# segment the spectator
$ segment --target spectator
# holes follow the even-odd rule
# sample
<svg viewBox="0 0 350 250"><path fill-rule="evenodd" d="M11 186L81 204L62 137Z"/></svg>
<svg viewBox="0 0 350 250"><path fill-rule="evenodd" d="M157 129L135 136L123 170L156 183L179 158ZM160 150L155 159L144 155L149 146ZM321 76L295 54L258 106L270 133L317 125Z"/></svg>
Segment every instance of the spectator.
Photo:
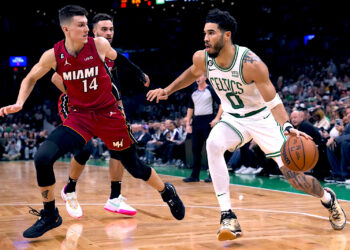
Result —
<svg viewBox="0 0 350 250"><path fill-rule="evenodd" d="M322 127L326 130L328 130L330 128L330 124L327 118L324 113L324 111L320 108L314 112L313 117L316 121L314 125L316 127L320 129Z"/></svg>
<svg viewBox="0 0 350 250"><path fill-rule="evenodd" d="M293 111L290 116L291 121L293 125L294 126L299 130L306 133L312 137L314 142L318 146L319 154L319 159L312 171L312 175L316 178L318 179L322 179L322 180L330 174L331 167L327 158L325 141L321 135L318 129L308 121L304 119L304 113L301 111ZM322 128L324 131L323 127Z"/></svg>
<svg viewBox="0 0 350 250"><path fill-rule="evenodd" d="M329 178L325 178L325 182L334 182L350 184L350 153L349 155L350 149L350 106L346 110L346 115L341 122L337 121L335 125L337 130L339 131L339 136L335 137L330 137L327 143L328 148L327 149L327 154L331 164L332 170L332 174Z"/></svg>
<svg viewBox="0 0 350 250"><path fill-rule="evenodd" d="M20 148L17 143L15 139L12 139L9 143L5 148L5 154L4 152L3 157L7 160L15 160L19 159L21 155L20 152Z"/></svg>

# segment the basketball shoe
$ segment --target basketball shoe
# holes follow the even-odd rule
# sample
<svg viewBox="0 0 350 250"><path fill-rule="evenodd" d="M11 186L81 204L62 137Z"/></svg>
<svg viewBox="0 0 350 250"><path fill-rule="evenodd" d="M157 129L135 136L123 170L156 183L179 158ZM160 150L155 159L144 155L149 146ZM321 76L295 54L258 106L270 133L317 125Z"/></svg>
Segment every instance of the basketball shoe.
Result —
<svg viewBox="0 0 350 250"><path fill-rule="evenodd" d="M74 218L81 218L83 214L82 211L81 207L78 201L77 202L77 197L76 192L66 193L65 192L66 184L61 191L61 196L63 200L66 204L66 209L69 215Z"/></svg>
<svg viewBox="0 0 350 250"><path fill-rule="evenodd" d="M36 238L41 236L46 232L61 225L62 223L62 218L59 214L58 210L56 207L54 212L50 212L46 210L42 209L40 213L36 210L30 207L30 209L29 213L36 216L39 216L39 219L29 228L23 232L23 237L28 238Z"/></svg>
<svg viewBox="0 0 350 250"><path fill-rule="evenodd" d="M222 211L221 214L221 219L220 221L221 227L218 231L217 236L219 241L233 240L240 236L241 236L242 232L236 216L231 210L227 210L229 211Z"/></svg>
<svg viewBox="0 0 350 250"><path fill-rule="evenodd" d="M329 220L334 230L341 230L345 227L346 223L346 215L342 208L341 208L339 203L333 190L327 187L325 187L324 190L330 193L331 197L332 197L331 202L330 204L326 204L321 201L322 205L325 207L329 210Z"/></svg>
<svg viewBox="0 0 350 250"><path fill-rule="evenodd" d="M104 207L104 209L110 212L133 216L137 213L135 209L126 203L126 198L124 197L120 194L119 197L112 199L108 199Z"/></svg>
<svg viewBox="0 0 350 250"><path fill-rule="evenodd" d="M177 220L181 220L184 218L185 214L185 208L179 196L178 196L174 186L173 185L169 183L165 183L165 187L163 191L161 192L161 196L163 200L163 201L167 203L170 209L172 214Z"/></svg>

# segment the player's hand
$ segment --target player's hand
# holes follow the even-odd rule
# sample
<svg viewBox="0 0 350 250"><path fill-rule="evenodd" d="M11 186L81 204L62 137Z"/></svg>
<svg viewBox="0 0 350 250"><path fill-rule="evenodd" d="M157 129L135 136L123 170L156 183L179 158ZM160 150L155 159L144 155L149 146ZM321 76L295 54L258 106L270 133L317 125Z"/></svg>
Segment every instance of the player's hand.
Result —
<svg viewBox="0 0 350 250"><path fill-rule="evenodd" d="M213 127L218 123L220 119L214 119L209 123L211 127Z"/></svg>
<svg viewBox="0 0 350 250"><path fill-rule="evenodd" d="M146 82L145 80L144 85L144 86L148 88L150 85L150 79L148 75L146 74L144 74Z"/></svg>
<svg viewBox="0 0 350 250"><path fill-rule="evenodd" d="M12 104L14 105L9 105L1 108L0 111L0 116L3 117L6 115L13 113L19 112L22 108L23 106L19 104Z"/></svg>
<svg viewBox="0 0 350 250"><path fill-rule="evenodd" d="M186 124L186 131L188 134L192 134L192 126L188 124L187 126Z"/></svg>
<svg viewBox="0 0 350 250"><path fill-rule="evenodd" d="M168 95L164 89L160 88L157 89L151 90L150 90L146 95L147 100L151 102L155 99L156 99L156 103L159 103L159 100L164 100L168 99Z"/></svg>
<svg viewBox="0 0 350 250"><path fill-rule="evenodd" d="M313 138L307 134L303 132L298 130L295 128L290 128L288 133L288 131L286 131L285 130L284 135L289 136L298 136L296 137L302 136L306 138L306 139L310 139L313 140Z"/></svg>

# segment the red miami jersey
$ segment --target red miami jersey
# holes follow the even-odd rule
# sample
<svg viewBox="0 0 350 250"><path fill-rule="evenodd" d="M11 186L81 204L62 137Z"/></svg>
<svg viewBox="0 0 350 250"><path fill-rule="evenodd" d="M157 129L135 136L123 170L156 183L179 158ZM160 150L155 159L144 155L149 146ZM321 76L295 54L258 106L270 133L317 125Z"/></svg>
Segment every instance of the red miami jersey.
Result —
<svg viewBox="0 0 350 250"><path fill-rule="evenodd" d="M98 110L107 108L115 104L119 98L119 94L115 86L113 86L111 73L104 62L101 59L97 51L93 37L88 37L88 41L79 53L77 57L70 55L67 51L64 44L64 39L54 45L54 50L57 63L56 71L62 78L66 88L66 92L69 99L69 104L75 108L80 109ZM107 60L110 61L108 67L113 66L111 60Z"/></svg>

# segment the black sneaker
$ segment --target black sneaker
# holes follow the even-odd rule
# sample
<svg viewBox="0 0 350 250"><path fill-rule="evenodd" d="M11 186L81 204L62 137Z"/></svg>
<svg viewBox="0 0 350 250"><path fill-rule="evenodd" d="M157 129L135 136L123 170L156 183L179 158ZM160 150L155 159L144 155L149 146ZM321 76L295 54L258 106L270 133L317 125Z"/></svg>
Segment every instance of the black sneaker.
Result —
<svg viewBox="0 0 350 250"><path fill-rule="evenodd" d="M177 194L175 188L172 184L168 183L165 183L165 188L161 193L161 194L163 201L167 203L170 209L172 214L177 220L181 220L184 218L185 214L185 208L180 198Z"/></svg>
<svg viewBox="0 0 350 250"><path fill-rule="evenodd" d="M199 178L195 178L191 176L190 177L184 178L183 181L186 182L199 182Z"/></svg>
<svg viewBox="0 0 350 250"><path fill-rule="evenodd" d="M42 209L40 213L36 210L30 207L30 209L29 213L40 217L32 226L23 232L23 237L28 238L36 238L41 236L46 232L61 225L62 223L62 217L60 216L57 208L56 207L55 212L51 213L46 210Z"/></svg>
<svg viewBox="0 0 350 250"><path fill-rule="evenodd" d="M242 232L236 216L231 210L227 210L229 211L222 211L221 214L221 218L220 222L221 226L219 230L218 229L217 237L219 241L233 240L241 236Z"/></svg>

